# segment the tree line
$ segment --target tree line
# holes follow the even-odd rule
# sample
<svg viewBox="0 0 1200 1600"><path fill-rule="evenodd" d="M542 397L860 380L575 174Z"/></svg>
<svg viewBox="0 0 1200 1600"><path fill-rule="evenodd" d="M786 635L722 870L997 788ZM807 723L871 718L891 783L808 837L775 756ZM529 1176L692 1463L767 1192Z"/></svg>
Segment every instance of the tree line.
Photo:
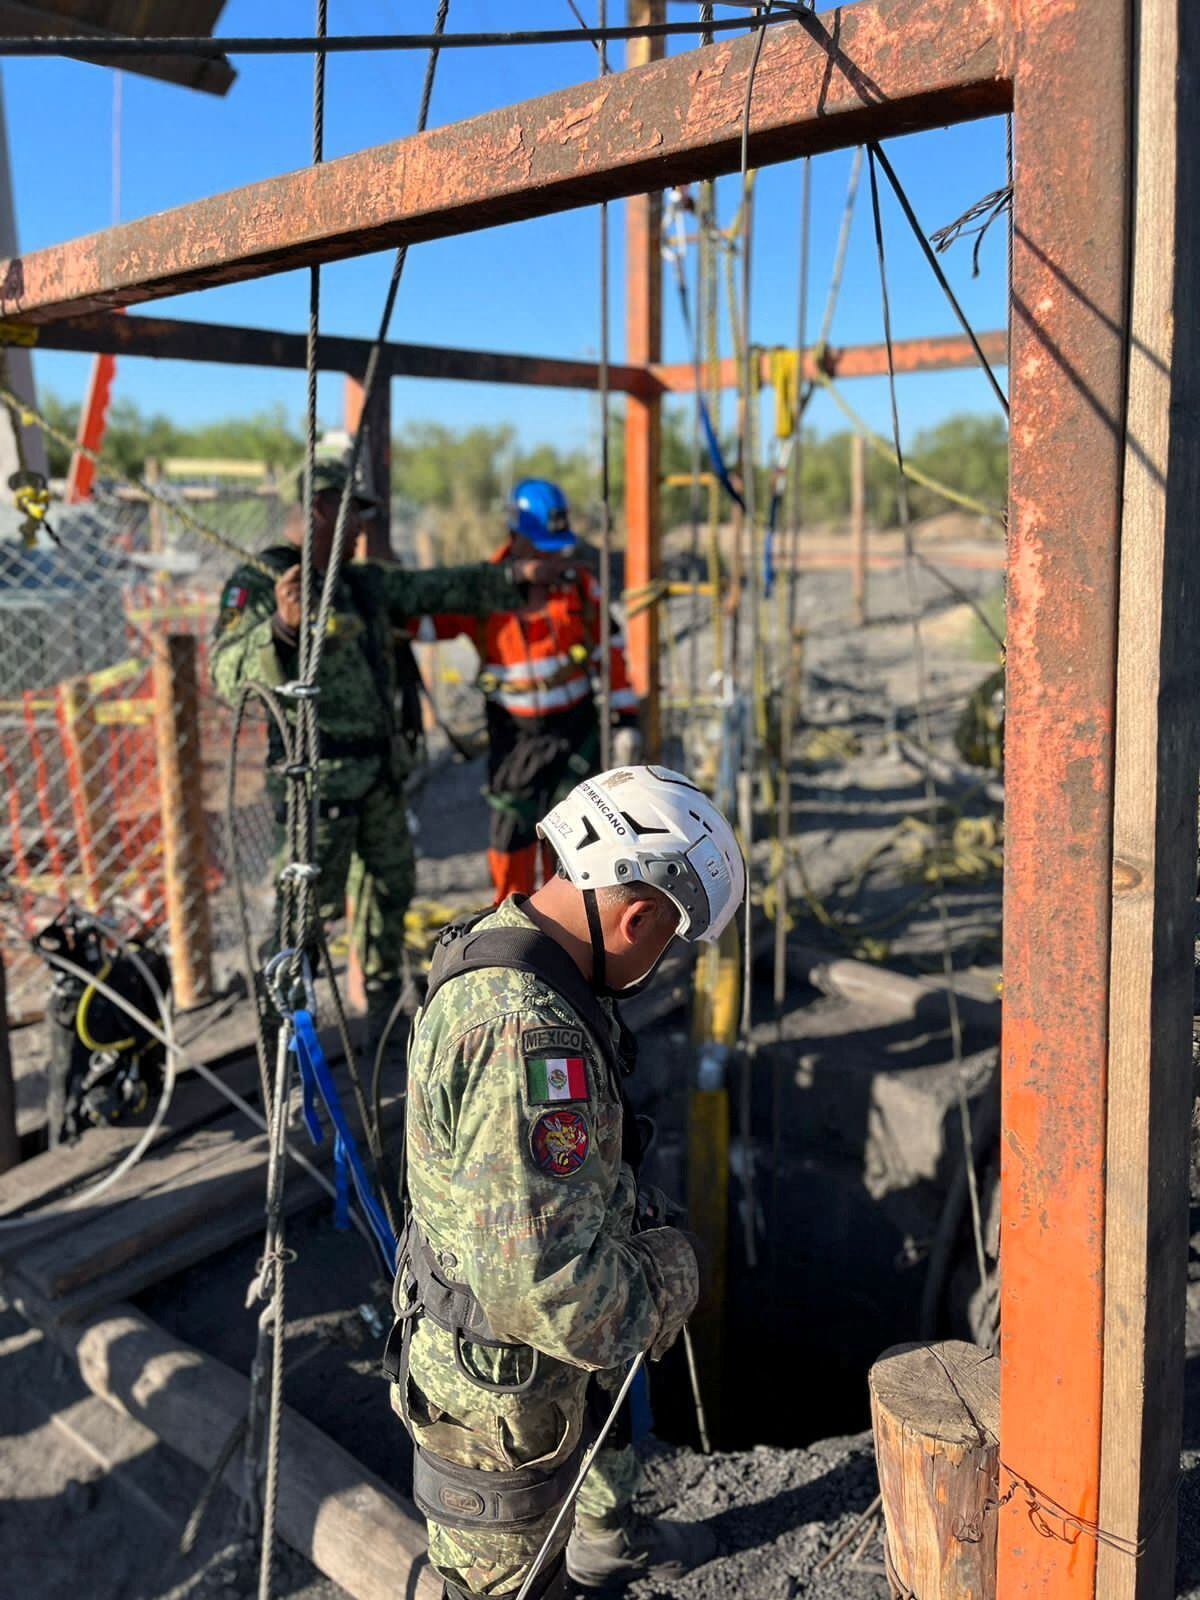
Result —
<svg viewBox="0 0 1200 1600"><path fill-rule="evenodd" d="M521 444L515 427L505 424L455 428L445 424L411 422L392 439L393 494L416 515L426 514L436 527L469 535L474 528L495 530L510 485L525 476L549 477L562 485L585 532L600 525L597 449ZM129 399L118 399L110 410L103 452L124 477L142 476L147 460L170 458L258 460L277 473L297 465L303 454L303 434L282 405L251 415L184 427L161 413L146 415ZM998 507L1005 503L1008 465L1007 434L1002 420L963 412L915 435L907 459L942 483ZM837 523L849 515L851 436L848 430L822 435L803 430L798 487L805 523ZM689 474L693 457L691 408L685 403L663 407L663 474ZM877 526L892 526L897 518L895 471L890 463L868 449L866 489L869 519ZM615 404L610 439L610 478L618 533L624 476L623 428ZM49 421L73 435L80 408L45 393L42 404ZM667 527L689 520L691 496L685 487L664 490L664 516ZM915 517L945 509L945 501L928 489L912 484L908 497ZM70 452L48 439L51 474L66 475ZM762 468L758 482L758 505L768 504L770 475ZM731 471L737 476L736 446L729 440L722 445Z"/></svg>

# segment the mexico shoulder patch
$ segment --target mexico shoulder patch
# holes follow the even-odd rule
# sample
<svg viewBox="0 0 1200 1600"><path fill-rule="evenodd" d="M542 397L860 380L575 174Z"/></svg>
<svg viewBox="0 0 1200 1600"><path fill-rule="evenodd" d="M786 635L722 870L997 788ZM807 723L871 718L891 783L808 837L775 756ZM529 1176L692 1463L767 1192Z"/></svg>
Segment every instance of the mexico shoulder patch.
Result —
<svg viewBox="0 0 1200 1600"><path fill-rule="evenodd" d="M527 1099L531 1105L550 1104L561 1101L585 1101L589 1098L582 1029L564 1026L546 1026L522 1032L522 1052L525 1059Z"/></svg>
<svg viewBox="0 0 1200 1600"><path fill-rule="evenodd" d="M245 609L249 599L249 594L247 589L232 583L223 594L221 604L223 609L227 610L238 611Z"/></svg>
<svg viewBox="0 0 1200 1600"><path fill-rule="evenodd" d="M585 1116L577 1110L544 1111L533 1124L530 1134L530 1149L534 1165L541 1171L554 1178L566 1178L578 1171L586 1161L590 1147L590 1131Z"/></svg>

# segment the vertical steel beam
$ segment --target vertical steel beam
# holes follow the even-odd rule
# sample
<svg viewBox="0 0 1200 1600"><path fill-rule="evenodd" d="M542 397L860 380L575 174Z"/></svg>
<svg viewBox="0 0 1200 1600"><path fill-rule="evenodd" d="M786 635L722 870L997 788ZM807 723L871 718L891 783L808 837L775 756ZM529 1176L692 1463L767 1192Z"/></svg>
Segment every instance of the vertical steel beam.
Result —
<svg viewBox="0 0 1200 1600"><path fill-rule="evenodd" d="M1131 0L1016 0L1014 255L1012 293L1012 443L1009 551L1002 1179L1002 1461L1072 1516L1092 1522L1098 1515L1104 1300L1104 1181L1108 1034L1118 555L1124 456ZM1092 1600L1097 1544L1045 1511L1041 1517L1057 1537L1043 1537L1018 1492L999 1514L999 1599Z"/></svg>
<svg viewBox="0 0 1200 1600"><path fill-rule="evenodd" d="M359 542L358 556L364 559L388 561L395 559L390 540L391 460L391 436L390 379L384 372L377 381L366 418L367 435L363 455L365 483L379 499L379 509ZM364 416L365 391L361 377L347 373L344 385L343 415L345 432L353 436Z"/></svg>
<svg viewBox="0 0 1200 1600"><path fill-rule="evenodd" d="M852 599L856 623L861 627L867 622L867 577L868 547L866 517L866 441L862 434L856 432L851 435L851 529Z"/></svg>
<svg viewBox="0 0 1200 1600"><path fill-rule="evenodd" d="M626 588L641 589L659 575L661 551L660 467L661 449L661 401L657 395L644 398L629 394L626 401L625 462ZM662 332L661 193L630 197L625 208L627 272L626 361L630 366L647 366L661 360ZM629 621L627 635L629 668L634 687L643 699L647 753L654 758L658 754L660 739L659 651L660 647L659 607L650 605ZM666 0L627 0L629 25L637 26L665 20ZM664 55L663 38L629 40L626 66L637 67Z"/></svg>

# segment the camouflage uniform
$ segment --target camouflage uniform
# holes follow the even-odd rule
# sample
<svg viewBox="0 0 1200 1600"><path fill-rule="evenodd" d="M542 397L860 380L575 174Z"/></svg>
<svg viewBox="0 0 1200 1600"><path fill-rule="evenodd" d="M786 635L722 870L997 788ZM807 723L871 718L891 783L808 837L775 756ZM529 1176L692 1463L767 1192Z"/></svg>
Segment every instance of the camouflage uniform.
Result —
<svg viewBox="0 0 1200 1600"><path fill-rule="evenodd" d="M373 1019L378 1026L397 992L404 944L404 916L414 888L414 859L402 794L410 760L407 744L394 725L396 687L393 627L435 610L450 609L481 615L512 608L517 593L509 570L489 564L419 571L367 563L343 566L334 594L334 611L319 670L318 722L322 753L319 768L320 805L315 856L322 870L317 890L323 917L341 915L351 858L357 853L373 883L372 902L354 924ZM247 682L277 687L299 675L298 650L277 623L274 580L248 565L234 572L223 594L211 655L211 677L218 694L232 703ZM258 558L279 576L299 562L299 550L285 543L268 549ZM282 866L284 782L270 774L267 787L276 804ZM276 767L283 757L272 731L271 762Z"/></svg>
<svg viewBox="0 0 1200 1600"><path fill-rule="evenodd" d="M570 1457L581 1436L593 1373L611 1390L621 1366L643 1350L658 1358L674 1340L698 1296L697 1262L685 1236L670 1227L632 1234L636 1179L622 1159L622 1102L614 1072L577 1015L539 979L513 969L489 968L458 975L438 991L418 1021L410 1051L407 1133L408 1184L414 1219L442 1264L475 1295L499 1338L540 1351L538 1377L526 1393L495 1393L470 1381L456 1365L451 1335L425 1316L415 1318L406 1382L392 1387L393 1404L420 1447L459 1466L504 1473L526 1465L550 1470ZM430 1560L445 1579L475 1595L502 1595L518 1589L553 1519L552 1511L532 1527L509 1533L429 1523ZM604 1523L632 1498L638 1482L637 1461L629 1448L600 1451L578 1500L580 1522ZM531 1352L466 1345L466 1364L488 1382L512 1383L529 1374ZM547 1029L556 1030L551 1050L579 1051L566 1084L574 1098L551 1098L541 1071ZM509 898L478 927L532 926L517 901ZM567 1517L551 1564L571 1532Z"/></svg>

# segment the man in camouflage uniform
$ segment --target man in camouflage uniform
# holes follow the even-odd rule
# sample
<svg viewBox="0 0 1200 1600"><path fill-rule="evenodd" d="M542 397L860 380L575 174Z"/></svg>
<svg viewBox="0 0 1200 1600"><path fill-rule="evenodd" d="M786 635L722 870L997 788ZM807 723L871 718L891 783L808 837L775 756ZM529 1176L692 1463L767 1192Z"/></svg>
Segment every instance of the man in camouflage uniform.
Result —
<svg viewBox="0 0 1200 1600"><path fill-rule="evenodd" d="M393 1403L419 1449L413 1490L428 1519L430 1556L449 1600L514 1595L527 1576L577 1470L581 1440L594 1435L629 1362L641 1353L657 1360L674 1341L698 1297L698 1265L689 1235L663 1223L665 1201L638 1194L614 1043L626 1035L607 999L576 1009L537 971L478 965L439 981L435 957L429 1002L415 1024L409 1058L407 1189L412 1211L395 1292L399 1319L390 1346ZM575 982L603 997L644 978L677 933L689 936L678 905L646 882L628 881L640 868L623 857L607 869L577 850L597 837L587 820L572 839L571 802L655 769L633 768L580 784L538 829L558 851L564 867L528 900L514 895L459 935L484 951L491 929L546 934L577 967ZM570 1593L569 1582L607 1590L640 1577L672 1577L710 1559L716 1543L706 1528L636 1516L631 1508L640 1474L632 1446L599 1450L576 1503L576 1519L566 1518L529 1593L538 1600ZM717 819L734 862L720 891L728 903L711 917L718 930L735 912L745 877L729 825L688 781L671 774L693 817ZM640 810L673 885L686 863L660 814ZM501 1473L509 1487L540 1497L481 1514ZM564 875L568 860L587 859L596 890L581 890ZM446 1284L466 1325L447 1326ZM465 1511L441 1520L438 1505Z"/></svg>
<svg viewBox="0 0 1200 1600"><path fill-rule="evenodd" d="M340 573L318 677L319 803L315 856L321 872L316 889L323 918L341 915L351 858L357 853L373 883L372 904L354 919L358 954L368 991L368 1034L377 1039L399 993L404 946L404 915L413 894L415 866L402 791L411 756L395 722L396 681L393 630L431 611L454 610L483 616L521 606L522 585L552 581L561 564L541 559L511 573L490 563L419 571L367 562L347 562ZM275 688L299 677L300 553L304 535L303 468L288 481L289 508L283 541L257 556L276 577L244 564L233 573L223 593L211 655L211 676L216 691L231 704L250 681ZM313 500L313 567L319 584L329 561L346 468L340 457L316 461ZM279 826L279 868L286 862L283 835L286 784L278 772L284 754L272 729L268 783ZM345 548L353 549L360 526L376 510L373 498L361 493L352 502Z"/></svg>

